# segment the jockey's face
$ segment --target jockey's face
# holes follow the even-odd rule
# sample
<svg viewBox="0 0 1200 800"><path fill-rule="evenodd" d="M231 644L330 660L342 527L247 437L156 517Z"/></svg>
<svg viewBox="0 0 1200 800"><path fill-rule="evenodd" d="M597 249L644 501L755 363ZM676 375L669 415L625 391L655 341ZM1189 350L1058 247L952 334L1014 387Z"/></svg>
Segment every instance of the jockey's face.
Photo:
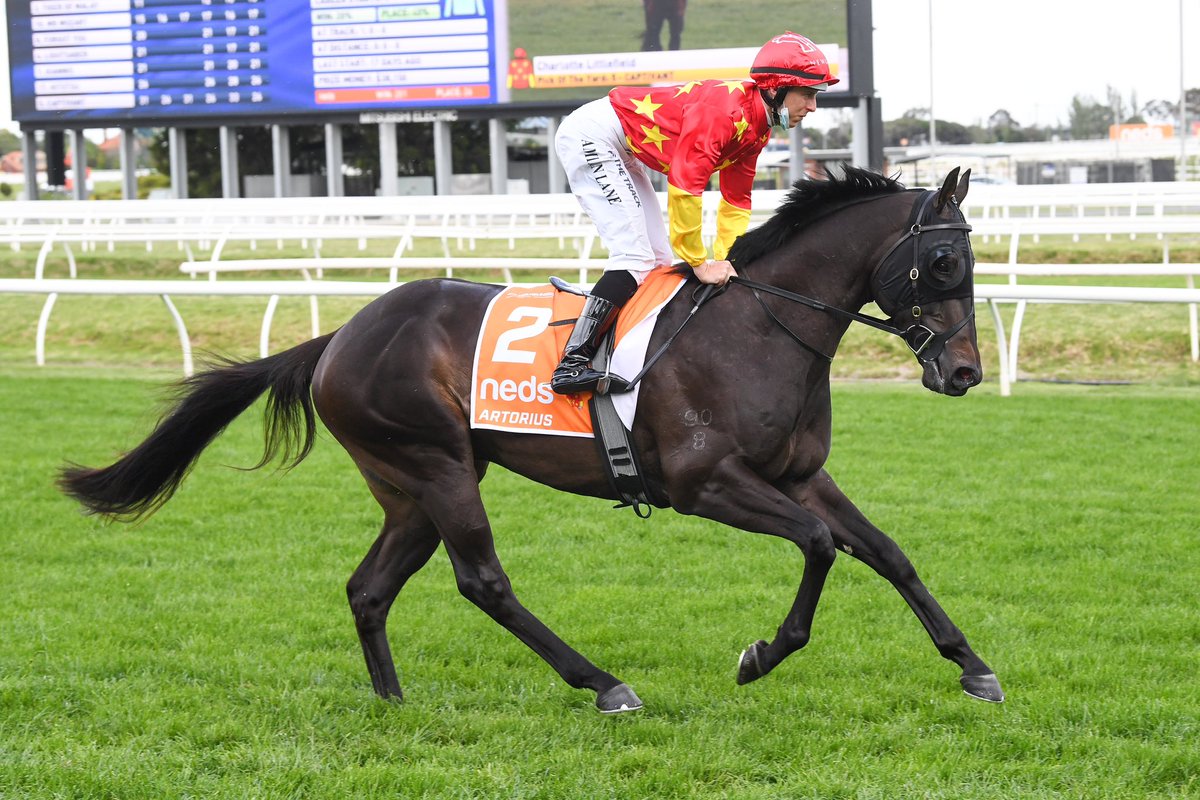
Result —
<svg viewBox="0 0 1200 800"><path fill-rule="evenodd" d="M816 110L817 104L816 100L818 91L810 87L793 87L786 93L783 104L788 110L789 129L796 126L804 116Z"/></svg>

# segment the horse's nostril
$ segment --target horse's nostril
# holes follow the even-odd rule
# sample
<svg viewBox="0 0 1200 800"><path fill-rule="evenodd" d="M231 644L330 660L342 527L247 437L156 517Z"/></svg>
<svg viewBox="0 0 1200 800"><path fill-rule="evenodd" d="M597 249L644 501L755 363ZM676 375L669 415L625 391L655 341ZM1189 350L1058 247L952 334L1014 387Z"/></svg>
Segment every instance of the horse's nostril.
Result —
<svg viewBox="0 0 1200 800"><path fill-rule="evenodd" d="M959 388L969 388L978 384L981 380L981 374L978 368L971 366L961 366L954 373L953 382Z"/></svg>

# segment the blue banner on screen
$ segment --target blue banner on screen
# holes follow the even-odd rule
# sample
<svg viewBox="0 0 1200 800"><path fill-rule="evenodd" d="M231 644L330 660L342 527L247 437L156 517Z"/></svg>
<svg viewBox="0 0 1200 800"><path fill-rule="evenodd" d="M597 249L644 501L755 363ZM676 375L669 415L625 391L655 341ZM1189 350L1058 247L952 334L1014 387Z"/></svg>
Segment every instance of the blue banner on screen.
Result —
<svg viewBox="0 0 1200 800"><path fill-rule="evenodd" d="M507 99L507 87L498 91L496 66L498 20L504 25L505 0L108 0L7 0L13 115L18 122L89 123L210 117L273 117L294 114L493 104Z"/></svg>

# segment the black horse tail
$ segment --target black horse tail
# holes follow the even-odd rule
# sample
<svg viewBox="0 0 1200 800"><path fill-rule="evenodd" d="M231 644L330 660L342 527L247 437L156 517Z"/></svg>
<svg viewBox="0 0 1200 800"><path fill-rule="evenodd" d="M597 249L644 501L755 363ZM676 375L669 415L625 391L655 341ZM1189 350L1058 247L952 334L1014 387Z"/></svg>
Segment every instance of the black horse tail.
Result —
<svg viewBox="0 0 1200 800"><path fill-rule="evenodd" d="M174 407L163 416L148 438L108 467L93 469L72 464L60 470L58 488L84 505L86 512L129 522L149 515L170 499L204 449L237 417L269 389L265 418L264 456L252 469L260 468L282 455L284 469L293 467L309 454L315 437L316 423L310 389L317 363L332 338L330 333L269 357L247 362L224 360L215 367L181 381Z"/></svg>

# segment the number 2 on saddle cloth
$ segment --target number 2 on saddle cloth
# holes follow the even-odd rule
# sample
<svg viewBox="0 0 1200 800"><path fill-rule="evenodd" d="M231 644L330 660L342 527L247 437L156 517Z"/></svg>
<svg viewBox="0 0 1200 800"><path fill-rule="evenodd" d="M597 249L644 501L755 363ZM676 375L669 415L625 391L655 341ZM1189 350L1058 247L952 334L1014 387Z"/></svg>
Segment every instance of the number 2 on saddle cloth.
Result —
<svg viewBox="0 0 1200 800"><path fill-rule="evenodd" d="M548 382L569 336L571 325L582 309L585 298L547 286L507 288L494 297L486 312L477 344L472 373L471 427L525 433L593 437L592 424L587 405L590 394L560 396L552 392ZM615 326L616 354L637 371L644 360L656 316L685 281L669 267L659 267L648 276L632 300L624 308ZM636 405L636 386L629 399L629 409Z"/></svg>

